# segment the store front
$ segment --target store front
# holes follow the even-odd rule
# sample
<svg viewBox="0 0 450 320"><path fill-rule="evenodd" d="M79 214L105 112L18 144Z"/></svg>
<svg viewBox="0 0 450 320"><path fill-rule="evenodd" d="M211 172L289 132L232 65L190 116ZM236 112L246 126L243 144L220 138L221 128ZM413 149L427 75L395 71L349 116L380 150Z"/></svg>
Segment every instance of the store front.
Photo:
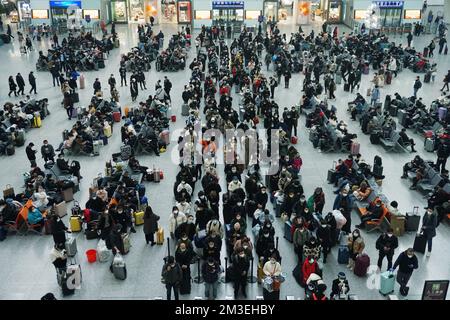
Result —
<svg viewBox="0 0 450 320"><path fill-rule="evenodd" d="M244 23L244 1L212 1L212 13L213 25L238 25Z"/></svg>
<svg viewBox="0 0 450 320"><path fill-rule="evenodd" d="M264 1L263 13L266 22L273 21L278 21L278 14L279 6L279 2L274 0L268 0Z"/></svg>
<svg viewBox="0 0 450 320"><path fill-rule="evenodd" d="M191 1L178 1L177 9L178 23L181 24L191 24L192 20L192 8Z"/></svg>
<svg viewBox="0 0 450 320"><path fill-rule="evenodd" d="M117 23L126 23L128 22L127 1L125 0L117 0L111 2L111 6L112 20Z"/></svg>
<svg viewBox="0 0 450 320"><path fill-rule="evenodd" d="M280 0L278 12L278 21L286 21L293 17L293 12L294 0Z"/></svg>
<svg viewBox="0 0 450 320"><path fill-rule="evenodd" d="M341 23L343 19L342 12L343 14L343 0L322 0L321 2L322 14L322 18L330 23Z"/></svg>
<svg viewBox="0 0 450 320"><path fill-rule="evenodd" d="M49 6L50 4L50 12L51 20L53 25L58 27L59 32L64 33L67 29L67 23L69 19L73 20L77 17L81 16L82 5L82 1L50 1Z"/></svg>

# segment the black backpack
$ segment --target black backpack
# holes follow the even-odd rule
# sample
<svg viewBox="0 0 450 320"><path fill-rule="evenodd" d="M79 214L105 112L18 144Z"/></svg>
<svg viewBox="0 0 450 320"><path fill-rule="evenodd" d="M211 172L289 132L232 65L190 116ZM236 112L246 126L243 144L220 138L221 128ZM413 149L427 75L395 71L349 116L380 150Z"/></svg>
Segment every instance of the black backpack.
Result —
<svg viewBox="0 0 450 320"><path fill-rule="evenodd" d="M381 166L382 166L382 158L380 156L376 155L374 158L374 165Z"/></svg>

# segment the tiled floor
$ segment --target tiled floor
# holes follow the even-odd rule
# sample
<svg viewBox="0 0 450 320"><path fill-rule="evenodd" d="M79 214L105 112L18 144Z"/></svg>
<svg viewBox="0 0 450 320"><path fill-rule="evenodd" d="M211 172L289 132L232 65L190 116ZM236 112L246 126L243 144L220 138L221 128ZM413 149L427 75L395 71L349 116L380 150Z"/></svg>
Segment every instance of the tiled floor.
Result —
<svg viewBox="0 0 450 320"><path fill-rule="evenodd" d="M84 252L91 248L96 248L96 240L87 241L82 234L76 235L79 253L77 259L81 265L83 276L82 288L70 299L152 299L157 296L165 296L165 290L160 281L162 259L167 251L167 247L151 247L145 245L142 229L138 226L138 233L131 235L132 250L125 258L128 270L128 278L124 281L115 280L108 268L108 264L88 264ZM49 253L53 243L51 236L30 236L21 237L12 235L0 244L0 299L37 299L47 292L53 292L60 298L60 291L56 282L55 271L49 260ZM400 179L402 165L413 156L409 154L386 154L381 147L371 145L367 136L363 135L357 123L351 121L346 111L347 102L354 98L339 86L335 103L338 110L338 117L348 122L351 132L360 133L361 153L370 164L377 153L382 156L386 178L383 185L384 192L390 200L398 200L401 211L409 211L416 205L423 209L426 203L419 193L409 190L407 183ZM45 138L56 147L61 141L61 132L71 126L61 105L61 94L59 89L52 86L50 73L36 72L38 87L38 98L49 97L51 115L43 121L43 128L31 130L27 135L27 143L33 141L38 149ZM334 199L333 190L326 182L326 172L334 160L343 155L318 153L309 143L303 117L300 122L298 148L303 158L302 182L307 195L311 194L316 186L323 186L326 193L326 210L330 209ZM450 227L444 224L437 230L432 257L426 258L419 253L419 270L414 273L411 280L410 300L420 298L425 279L450 279L450 256L448 252L450 240ZM159 184L147 184L147 194L154 211L162 217L161 224L167 229L169 211L174 201L171 191L176 173L175 165L170 161L170 151L160 157L144 156L138 158L146 166L157 166L165 171L165 179ZM25 76L36 67L37 51L27 56L21 56L17 42L0 47L0 73L2 77L0 89L0 104L10 101L17 102L16 98L8 99L7 77L18 72ZM112 51L104 69L96 73L86 72L86 90L80 90L80 105L85 105L91 98L93 80L98 76L106 88L109 74L114 73L118 79L118 62L121 56L137 43L136 25L117 27L121 43L120 49ZM361 299L384 299L376 289L377 276L373 274L363 279L356 277L336 262L337 252L335 248L324 267L324 279L329 287L339 271L346 271L351 287L351 292ZM95 175L104 170L104 165L113 152L117 152L120 144L119 125L116 125L110 143L102 149L100 157L76 159L81 162L83 178L80 191L75 197L83 204L87 201L89 185ZM182 88L189 80L189 69L183 72L163 74L152 70L146 74L149 90L140 93L140 100L154 93L154 84L166 74L173 83L173 108L179 119L170 130L182 128L184 122L180 112ZM11 184L19 191L23 183L22 175L29 167L24 147L16 149L15 156L0 158L1 187ZM277 221L276 226L277 234L280 238L280 250L283 257L283 270L287 275L287 281L282 285L281 296L290 295L303 298L303 291L292 278L291 272L294 267L294 255L292 246L282 236L282 221ZM449 57L436 55L434 59L438 64L437 84L425 84L419 93L427 105L438 96L442 80L450 66ZM292 106L299 101L303 75L294 74L289 91L279 86L275 95L280 108ZM402 95L411 95L415 75L406 69L390 85L381 89L383 102L386 94L398 92ZM363 232L367 252L375 265L378 254L374 245L377 235ZM408 234L401 237L398 252L412 246L414 235ZM120 88L121 106L132 105L128 87ZM189 300L203 294L203 285L192 284L192 295L181 297ZM232 286L223 284L219 288L219 298L234 294ZM421 50L430 41L431 35L414 40L414 45ZM253 283L249 291L249 297L263 294L261 287ZM360 91L365 93L373 73L364 77ZM422 147L418 146L419 154L430 160L435 160L435 155L424 152ZM281 30L289 34L295 31L297 27L284 25ZM176 27L163 27L166 35L173 33ZM423 139L411 133L420 146ZM405 43L407 39L398 37L393 41ZM354 213L353 222L359 223L358 217ZM44 50L49 45L44 41L41 45ZM307 33L313 27L309 26L303 28ZM198 273L195 266L192 271L194 276ZM43 161L39 159L38 163L42 165ZM317 32L320 27L314 26ZM189 58L193 58L192 51Z"/></svg>

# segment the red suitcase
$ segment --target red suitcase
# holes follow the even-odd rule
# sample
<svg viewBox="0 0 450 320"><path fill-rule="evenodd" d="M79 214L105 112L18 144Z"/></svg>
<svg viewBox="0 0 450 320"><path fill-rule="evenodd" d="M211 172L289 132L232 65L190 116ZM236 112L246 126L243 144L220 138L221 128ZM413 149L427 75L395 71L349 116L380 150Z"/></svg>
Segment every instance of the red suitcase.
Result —
<svg viewBox="0 0 450 320"><path fill-rule="evenodd" d="M362 277L366 276L368 268L370 265L370 257L366 254L362 254L358 256L357 257L355 263L354 270L354 274L357 276Z"/></svg>
<svg viewBox="0 0 450 320"><path fill-rule="evenodd" d="M172 115L171 117L171 121L174 122L176 122L176 115Z"/></svg>
<svg viewBox="0 0 450 320"><path fill-rule="evenodd" d="M388 85L390 85L392 81L392 74L391 72L387 72L386 74L385 83Z"/></svg>
<svg viewBox="0 0 450 320"><path fill-rule="evenodd" d="M360 144L357 142L353 142L351 145L351 153L352 155L356 155L360 153Z"/></svg>
<svg viewBox="0 0 450 320"><path fill-rule="evenodd" d="M292 136L291 139L291 144L297 144L298 140L298 137L294 136Z"/></svg>
<svg viewBox="0 0 450 320"><path fill-rule="evenodd" d="M121 116L120 112L116 111L117 112L113 112L113 118L114 122L120 122L121 118Z"/></svg>

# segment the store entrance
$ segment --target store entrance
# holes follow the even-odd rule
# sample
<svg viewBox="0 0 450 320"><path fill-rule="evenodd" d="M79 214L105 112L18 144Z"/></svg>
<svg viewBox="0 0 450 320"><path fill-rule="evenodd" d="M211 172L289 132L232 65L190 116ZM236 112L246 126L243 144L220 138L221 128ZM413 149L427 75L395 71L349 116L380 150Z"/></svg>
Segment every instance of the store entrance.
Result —
<svg viewBox="0 0 450 320"><path fill-rule="evenodd" d="M380 20L381 26L386 27L396 27L400 26L401 22L401 18L402 10L401 8L381 8L380 11Z"/></svg>
<svg viewBox="0 0 450 320"><path fill-rule="evenodd" d="M221 26L222 25L226 26L231 25L240 25L243 23L244 19L244 10L242 9L216 9L214 10L213 11L213 25L217 25Z"/></svg>

